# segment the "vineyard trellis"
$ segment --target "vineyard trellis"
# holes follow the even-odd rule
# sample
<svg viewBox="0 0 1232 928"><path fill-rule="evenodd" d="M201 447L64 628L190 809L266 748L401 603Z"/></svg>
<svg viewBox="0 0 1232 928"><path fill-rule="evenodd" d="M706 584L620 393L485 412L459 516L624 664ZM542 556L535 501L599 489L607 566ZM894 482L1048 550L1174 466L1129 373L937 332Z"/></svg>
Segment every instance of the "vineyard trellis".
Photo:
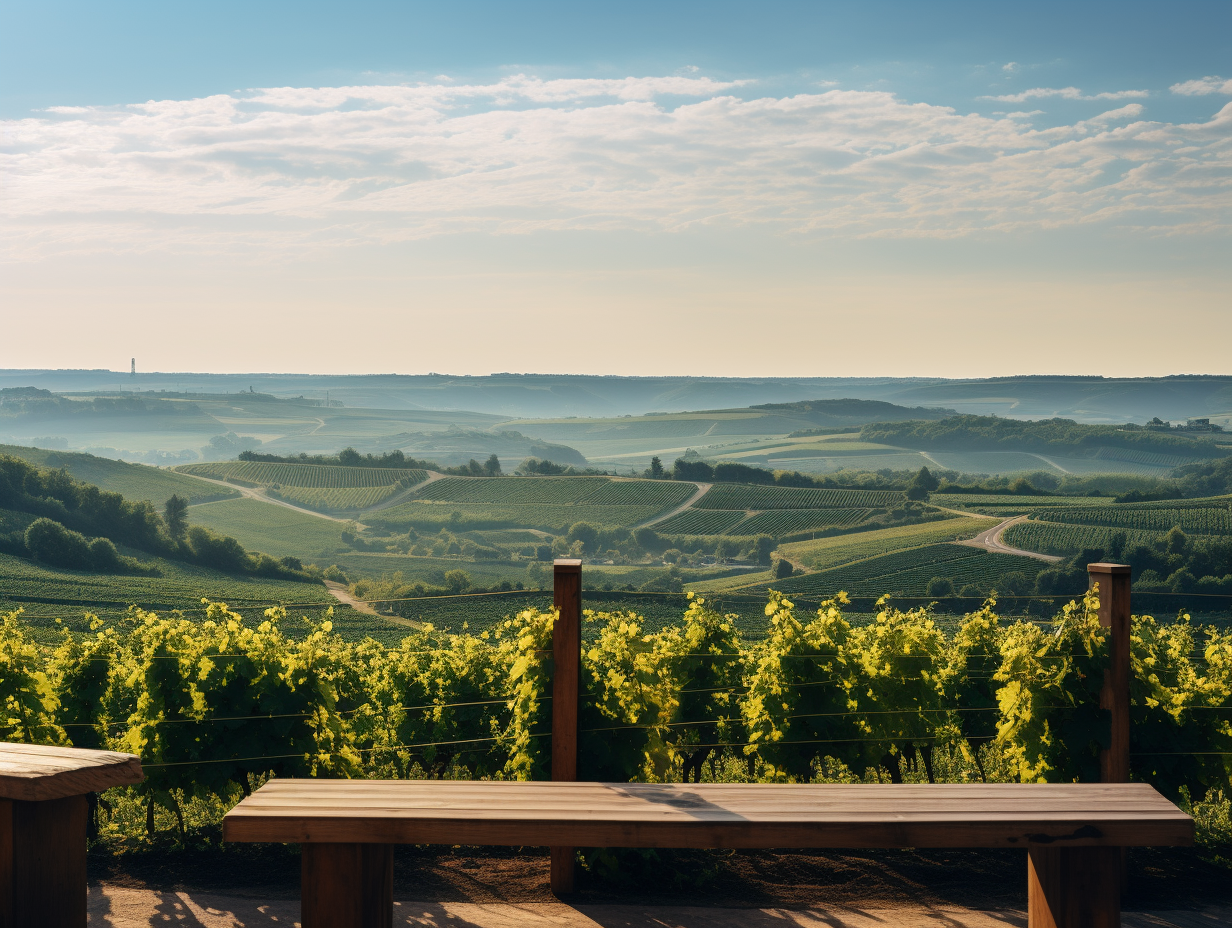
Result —
<svg viewBox="0 0 1232 928"><path fill-rule="evenodd" d="M764 641L746 642L735 624L700 596L689 597L680 623L649 634L636 612L586 613L591 630L578 652L578 777L605 780L698 780L734 763L748 776L780 782L838 776L934 779L940 755L958 758L971 778L991 775L990 764L1020 780L1094 780L1111 731L1099 696L1110 647L1096 595L1068 604L1051 624L1003 620L989 600L947 636L926 607L902 610L883 600L871 624L851 625L841 595L822 603L813 616L800 614L788 594L770 592L765 609L770 631ZM341 641L327 619L298 641L284 634L285 608L248 620L222 603L207 603L204 621L135 610L121 623L102 623L49 649L32 641L15 612L0 624L0 738L114 748L140 754L150 775L138 789L152 815L156 805L176 810L185 797L220 795L266 776L446 776L546 778L552 766L553 628L558 612L529 608L480 634L417 630L396 647ZM1130 644L1130 749L1133 777L1153 782L1168 795L1227 788L1232 767L1232 633L1135 617Z"/></svg>

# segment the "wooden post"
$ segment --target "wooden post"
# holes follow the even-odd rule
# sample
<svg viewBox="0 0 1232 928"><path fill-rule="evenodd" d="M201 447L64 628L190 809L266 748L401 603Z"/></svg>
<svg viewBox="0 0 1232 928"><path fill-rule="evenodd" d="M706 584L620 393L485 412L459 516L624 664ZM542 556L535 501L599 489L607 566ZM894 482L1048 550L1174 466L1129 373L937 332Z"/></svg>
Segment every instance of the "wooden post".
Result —
<svg viewBox="0 0 1232 928"><path fill-rule="evenodd" d="M553 684L551 758L551 780L556 781L575 781L577 777L577 753L581 602L581 561L577 559L557 559L554 563L554 605L558 613L553 630ZM550 885L554 894L571 893L574 887L574 849L570 847L550 847L551 866Z"/></svg>
<svg viewBox="0 0 1232 928"><path fill-rule="evenodd" d="M303 843L301 847L301 923L304 928L393 928L393 894L392 845L348 843Z"/></svg>
<svg viewBox="0 0 1232 928"><path fill-rule="evenodd" d="M1101 692L1101 707L1111 712L1111 739L1109 748L1101 753L1101 781L1107 783L1128 782L1130 778L1130 718L1129 714L1130 650L1130 598L1131 566L1105 563L1088 564L1088 572L1091 585L1098 583L1099 617L1101 626L1110 629L1110 662Z"/></svg>
<svg viewBox="0 0 1232 928"><path fill-rule="evenodd" d="M1048 846L1036 846L1028 850L1028 928L1120 928L1120 874L1121 848L1100 846L1059 848Z"/></svg>
<svg viewBox="0 0 1232 928"><path fill-rule="evenodd" d="M41 928L85 928L87 921L86 860L88 801L84 795L41 801L0 800L0 928L24 928L37 925Z"/></svg>

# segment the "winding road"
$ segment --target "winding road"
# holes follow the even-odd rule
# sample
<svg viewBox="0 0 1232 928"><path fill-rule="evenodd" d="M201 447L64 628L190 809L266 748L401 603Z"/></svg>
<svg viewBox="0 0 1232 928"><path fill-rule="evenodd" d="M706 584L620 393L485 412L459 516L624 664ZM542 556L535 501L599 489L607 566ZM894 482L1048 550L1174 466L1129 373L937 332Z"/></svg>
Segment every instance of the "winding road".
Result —
<svg viewBox="0 0 1232 928"><path fill-rule="evenodd" d="M653 518L634 527L638 528L649 527L662 522L675 515L689 508L710 490L713 484L709 483L696 483L697 491L679 506L665 513Z"/></svg>
<svg viewBox="0 0 1232 928"><path fill-rule="evenodd" d="M1002 534L1011 526L1026 520L1029 516L1019 515L1002 521L971 539L957 542L959 544L981 548L993 552L1028 557L1050 563L1054 563L1063 559L1059 557L1007 546L1001 540Z"/></svg>

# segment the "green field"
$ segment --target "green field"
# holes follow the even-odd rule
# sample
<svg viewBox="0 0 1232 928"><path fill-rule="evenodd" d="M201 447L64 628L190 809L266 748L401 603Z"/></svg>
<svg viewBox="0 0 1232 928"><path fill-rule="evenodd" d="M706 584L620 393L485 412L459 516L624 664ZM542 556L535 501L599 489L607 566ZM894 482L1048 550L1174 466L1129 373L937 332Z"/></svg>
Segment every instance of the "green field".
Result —
<svg viewBox="0 0 1232 928"><path fill-rule="evenodd" d="M710 510L689 508L653 525L655 531L664 534L695 535L720 535L746 519L747 513L743 510Z"/></svg>
<svg viewBox="0 0 1232 928"><path fill-rule="evenodd" d="M1232 512L1225 508L1202 507L1174 508L1152 508L1122 505L1112 507L1051 510L1047 515L1049 521L1080 525L1099 526L1163 534L1174 526L1180 526L1187 534L1218 535L1232 533Z"/></svg>
<svg viewBox="0 0 1232 928"><path fill-rule="evenodd" d="M829 597L842 589L852 595L876 597L885 594L923 595L929 581L936 576L952 579L956 589L970 583L987 593L1006 572L1021 571L1030 577L1047 565L1037 559L989 552L968 546L943 543L905 549L813 573L774 581L765 586L787 592Z"/></svg>
<svg viewBox="0 0 1232 928"><path fill-rule="evenodd" d="M729 534L746 535L768 534L779 537L832 528L847 528L858 524L870 514L872 510L835 508L831 509L805 509L775 510L756 513L730 530Z"/></svg>
<svg viewBox="0 0 1232 928"><path fill-rule="evenodd" d="M1001 537L1005 544L1025 550L1062 556L1070 555L1086 548L1108 549L1114 535L1124 535L1127 544L1152 544L1159 536L1159 532L1139 531L1088 525L1079 525L1036 520L1029 520L1010 526Z"/></svg>
<svg viewBox="0 0 1232 928"><path fill-rule="evenodd" d="M309 509L326 512L341 512L361 510L377 505L404 491L405 487L395 484L370 487L340 488L313 488L282 486L277 489L270 488L265 491L267 495Z"/></svg>
<svg viewBox="0 0 1232 928"><path fill-rule="evenodd" d="M425 485L414 498L365 517L365 521L399 531L411 527L430 530L450 526L461 528L502 528L529 527L558 533L580 521L606 527L626 527L638 524L686 501L696 490L694 484L665 481L635 480L614 480L604 477L476 478L450 477Z"/></svg>
<svg viewBox="0 0 1232 928"><path fill-rule="evenodd" d="M1114 505L1112 497L1054 496L1040 496L1001 494L931 494L929 501L932 505L998 516L1005 518L1038 512L1047 512L1062 508L1100 508Z"/></svg>
<svg viewBox="0 0 1232 928"><path fill-rule="evenodd" d="M344 546L340 536L348 524L298 512L283 506L251 499L240 499L211 503L190 507L187 515L190 522L236 538L248 551L260 551L278 557L290 555L310 560L324 556Z"/></svg>
<svg viewBox="0 0 1232 928"><path fill-rule="evenodd" d="M423 481L427 476L426 471L413 469L333 466L329 465L255 462L233 462L181 465L177 471L220 480L236 479L253 485L323 489L354 488L370 488L392 486L408 487Z"/></svg>
<svg viewBox="0 0 1232 928"><path fill-rule="evenodd" d="M795 542L779 546L779 551L783 556L817 570L825 569L906 549L972 537L995 523L988 518L955 518L942 521L869 531L814 540Z"/></svg>
<svg viewBox="0 0 1232 928"><path fill-rule="evenodd" d="M257 615L268 606L301 604L300 611L316 616L333 600L319 584L231 576L200 567L150 557L139 552L128 552L159 568L161 577L121 576L64 570L47 567L25 559L0 554L0 613L23 608L29 621L41 627L56 628L55 618L62 618L62 626L75 630L86 630L82 618L86 611L104 617L119 617L133 604L156 611L180 610L191 616L199 616L202 610L201 598L224 601L248 615Z"/></svg>
<svg viewBox="0 0 1232 928"><path fill-rule="evenodd" d="M900 491L814 489L783 487L753 486L734 484L716 484L694 504L694 508L728 510L759 510L849 508L874 508L894 505L903 501L904 495Z"/></svg>
<svg viewBox="0 0 1232 928"><path fill-rule="evenodd" d="M178 495L191 503L239 496L236 491L194 479L165 469L113 460L88 454L6 445L0 445L0 453L20 458L39 467L50 469L63 468L76 479L93 484L107 491L118 493L133 501L148 501L160 509L170 496Z"/></svg>

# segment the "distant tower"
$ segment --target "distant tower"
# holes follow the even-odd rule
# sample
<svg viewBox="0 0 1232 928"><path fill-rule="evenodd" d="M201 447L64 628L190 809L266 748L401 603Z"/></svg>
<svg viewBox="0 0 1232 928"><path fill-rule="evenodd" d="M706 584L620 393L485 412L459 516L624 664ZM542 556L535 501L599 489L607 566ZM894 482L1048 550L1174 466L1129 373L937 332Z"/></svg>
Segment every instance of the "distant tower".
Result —
<svg viewBox="0 0 1232 928"><path fill-rule="evenodd" d="M131 359L131 365L130 376L135 377L136 374L135 357Z"/></svg>

